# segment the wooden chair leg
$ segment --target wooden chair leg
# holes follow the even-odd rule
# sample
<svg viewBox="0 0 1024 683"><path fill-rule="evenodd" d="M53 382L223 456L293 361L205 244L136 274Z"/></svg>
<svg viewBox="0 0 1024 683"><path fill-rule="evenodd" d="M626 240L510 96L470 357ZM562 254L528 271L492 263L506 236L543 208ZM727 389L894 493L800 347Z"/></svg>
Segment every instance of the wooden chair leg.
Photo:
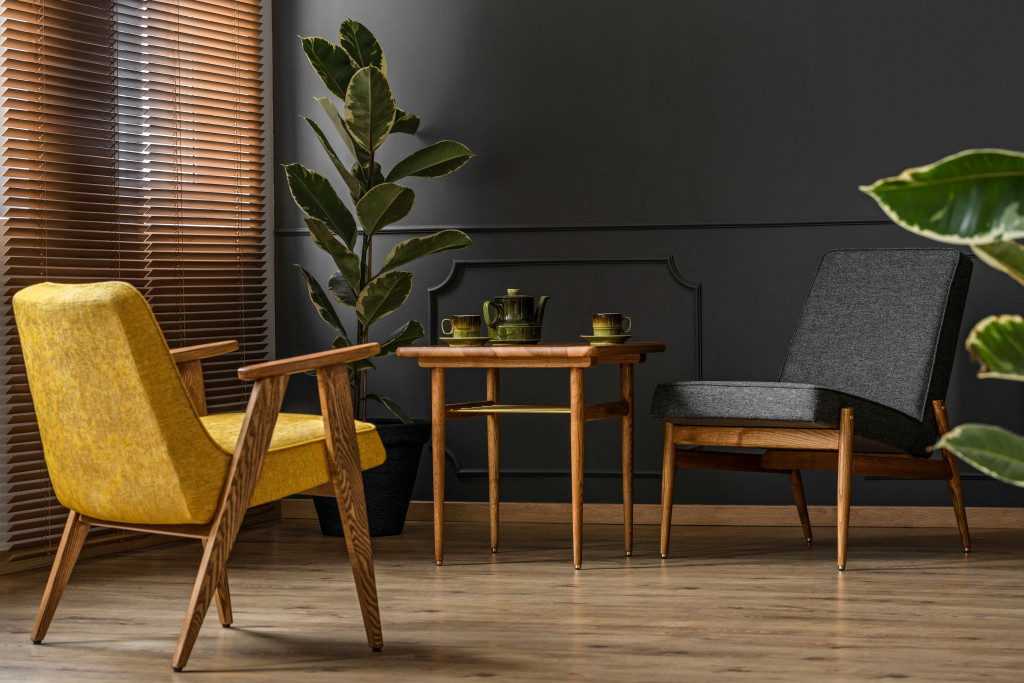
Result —
<svg viewBox="0 0 1024 683"><path fill-rule="evenodd" d="M236 538L257 481L268 449L287 383L287 377L275 376L258 380L252 391L238 441L226 479L225 487L211 526L211 533L206 542L203 556L172 662L173 669L180 672L187 662L218 584L218 578L225 575L227 560Z"/></svg>
<svg viewBox="0 0 1024 683"><path fill-rule="evenodd" d="M792 470L789 474L789 480L804 535L807 543L812 543L812 533L800 470Z"/></svg>
<svg viewBox="0 0 1024 683"><path fill-rule="evenodd" d="M376 652L382 649L383 641L370 538L359 454L354 425L347 369L343 365L318 369L318 381L321 407L325 422L329 463L336 498L369 646Z"/></svg>
<svg viewBox="0 0 1024 683"><path fill-rule="evenodd" d="M661 500L662 505L660 550L662 559L667 558L672 517L676 468L676 447L672 438L672 423L666 423L663 447L663 463Z"/></svg>
<svg viewBox="0 0 1024 683"><path fill-rule="evenodd" d="M231 606L229 587L227 577L226 567L225 570L217 579L216 585L217 587L214 596L214 601L216 605L220 622L224 628L230 627L233 622L233 616ZM203 544L204 550L208 542L204 539Z"/></svg>
<svg viewBox="0 0 1024 683"><path fill-rule="evenodd" d="M852 408L843 408L841 412L838 457L837 507L838 557L838 567L840 571L845 570L849 524L850 502L850 493L852 480L853 458L853 452L852 443L854 412Z"/></svg>
<svg viewBox="0 0 1024 683"><path fill-rule="evenodd" d="M31 636L32 641L38 645L43 640L85 541L90 525L82 521L79 512L71 511L68 516L64 531L59 545Z"/></svg>
<svg viewBox="0 0 1024 683"><path fill-rule="evenodd" d="M970 552L970 539L963 493L956 458L950 451L942 448L942 455L950 470L950 478L947 482L960 534L965 552ZM949 431L949 423L944 401L938 400L932 402L939 436Z"/></svg>

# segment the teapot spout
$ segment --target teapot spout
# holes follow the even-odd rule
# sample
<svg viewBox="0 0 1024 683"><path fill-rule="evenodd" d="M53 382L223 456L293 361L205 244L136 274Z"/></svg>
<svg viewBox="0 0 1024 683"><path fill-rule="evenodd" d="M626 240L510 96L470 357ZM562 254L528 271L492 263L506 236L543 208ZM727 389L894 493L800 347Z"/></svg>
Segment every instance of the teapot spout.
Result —
<svg viewBox="0 0 1024 683"><path fill-rule="evenodd" d="M535 322L538 326L542 323L545 306L550 296L545 295L540 297L536 308L535 315Z"/></svg>

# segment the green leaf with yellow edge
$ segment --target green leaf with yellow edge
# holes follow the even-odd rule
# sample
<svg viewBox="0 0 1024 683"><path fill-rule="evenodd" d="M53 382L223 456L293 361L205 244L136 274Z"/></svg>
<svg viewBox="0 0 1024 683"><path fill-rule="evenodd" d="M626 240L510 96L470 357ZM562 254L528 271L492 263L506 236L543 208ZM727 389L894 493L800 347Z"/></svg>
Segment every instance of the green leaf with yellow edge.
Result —
<svg viewBox="0 0 1024 683"><path fill-rule="evenodd" d="M302 48L314 70L329 91L341 99L345 97L350 79L357 69L347 53L343 48L321 37L305 37L301 39Z"/></svg>
<svg viewBox="0 0 1024 683"><path fill-rule="evenodd" d="M323 320L346 339L348 338L343 325L332 305L329 299L319 284L311 274L299 264L293 264L301 271L306 280L309 296L317 312Z"/></svg>
<svg viewBox="0 0 1024 683"><path fill-rule="evenodd" d="M1024 285L1024 247L1016 242L999 241L990 244L978 245L971 245L972 251L984 262L990 266L1009 275L1020 283Z"/></svg>
<svg viewBox="0 0 1024 683"><path fill-rule="evenodd" d="M358 256L347 246L336 240L331 232L323 221L313 218L307 218L305 221L313 242L321 249L331 255L336 265L353 288L358 287L360 263Z"/></svg>
<svg viewBox="0 0 1024 683"><path fill-rule="evenodd" d="M380 69L383 74L387 76L387 63L383 50L374 35L364 25L348 18L339 28L339 45L348 55L353 63L358 67L374 66Z"/></svg>
<svg viewBox="0 0 1024 683"><path fill-rule="evenodd" d="M388 397L376 394L367 394L365 398L368 400L374 401L382 405L395 415L401 421L406 424L410 424L412 420L397 403Z"/></svg>
<svg viewBox="0 0 1024 683"><path fill-rule="evenodd" d="M358 70L351 78L345 98L344 120L348 131L356 144L366 150L376 150L388 135L395 118L396 109L395 102L389 83L380 69L374 66L368 66Z"/></svg>
<svg viewBox="0 0 1024 683"><path fill-rule="evenodd" d="M411 345L416 341L425 336L425 330L420 322L413 320L409 320L406 324L395 331L386 339L380 343L381 349L377 355L382 357L394 354L398 348Z"/></svg>
<svg viewBox="0 0 1024 683"><path fill-rule="evenodd" d="M342 117L334 103L330 98L326 97L314 98L319 103L348 149L359 164L367 164L369 159L368 152L354 141Z"/></svg>
<svg viewBox="0 0 1024 683"><path fill-rule="evenodd" d="M356 305L356 296L352 287L343 273L340 271L331 276L328 282L328 290L333 297L341 304L354 309Z"/></svg>
<svg viewBox="0 0 1024 683"><path fill-rule="evenodd" d="M303 117L304 119L314 132L328 156L348 187L354 203L361 197L365 189L363 185L358 178L354 176L340 159L323 132L315 121L307 117Z"/></svg>
<svg viewBox="0 0 1024 683"><path fill-rule="evenodd" d="M926 166L908 169L896 177L883 179L860 189L875 199L886 214L901 227L938 241L957 243L984 244L1002 240L1024 237L1024 153L993 149L965 150Z"/></svg>
<svg viewBox="0 0 1024 683"><path fill-rule="evenodd" d="M412 273L405 271L392 271L377 276L359 293L357 299L356 312L359 319L364 325L369 325L386 316L401 306L409 296L413 279Z"/></svg>
<svg viewBox="0 0 1024 683"><path fill-rule="evenodd" d="M972 359L982 364L977 376L984 378L997 378L1024 381L1024 318L1018 315L1001 315L987 317L976 324L968 336L966 343Z"/></svg>
<svg viewBox="0 0 1024 683"><path fill-rule="evenodd" d="M342 239L344 243L351 246L354 242L356 234L356 225L351 213L335 191L328 180L317 172L304 168L300 163L284 165L288 185L295 202L309 217L318 219L326 224L330 231Z"/></svg>
<svg viewBox="0 0 1024 683"><path fill-rule="evenodd" d="M446 229L425 237L416 237L405 240L394 246L385 259L381 267L381 273L431 254L448 250L459 249L473 245L472 241L464 232L453 229Z"/></svg>
<svg viewBox="0 0 1024 683"><path fill-rule="evenodd" d="M947 449L977 469L1001 481L1018 486L1024 486L1024 437L997 426L980 424L965 424L957 427L942 436L934 447Z"/></svg>
<svg viewBox="0 0 1024 683"><path fill-rule="evenodd" d="M392 127L391 133L400 133L412 135L416 133L421 122L418 116L405 112L397 107L396 112L395 121Z"/></svg>
<svg viewBox="0 0 1024 683"><path fill-rule="evenodd" d="M388 225L394 223L408 215L412 209L415 201L415 194L411 189L392 183L383 183L367 191L356 205L356 213L366 233L372 236Z"/></svg>
<svg viewBox="0 0 1024 683"><path fill-rule="evenodd" d="M397 164L387 176L387 181L393 181L410 175L420 177L438 177L446 175L459 169L475 155L469 148L458 142L447 140L443 140L413 153Z"/></svg>

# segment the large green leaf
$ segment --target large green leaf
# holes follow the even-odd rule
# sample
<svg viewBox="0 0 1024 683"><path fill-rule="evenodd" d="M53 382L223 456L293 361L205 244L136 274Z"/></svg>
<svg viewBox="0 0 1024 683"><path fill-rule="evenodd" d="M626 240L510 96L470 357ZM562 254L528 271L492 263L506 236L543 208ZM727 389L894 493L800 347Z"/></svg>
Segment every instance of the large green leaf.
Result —
<svg viewBox="0 0 1024 683"><path fill-rule="evenodd" d="M365 26L351 19L348 19L340 25L339 34L339 45L348 55L353 63L358 67L374 66L379 68L386 77L387 73L387 65L384 53L376 38Z"/></svg>
<svg viewBox="0 0 1024 683"><path fill-rule="evenodd" d="M411 189L392 183L385 183L369 189L356 205L356 212L360 222L368 235L375 234L381 229L405 217L412 210L415 200L415 195Z"/></svg>
<svg viewBox="0 0 1024 683"><path fill-rule="evenodd" d="M404 264L428 255L448 250L459 249L473 245L472 240L462 231L451 229L446 229L425 237L416 237L405 240L395 245L384 260L381 269L382 273Z"/></svg>
<svg viewBox="0 0 1024 683"><path fill-rule="evenodd" d="M393 181L410 175L421 177L438 177L446 175L460 168L471 158L475 155L469 148L458 142L447 140L443 140L413 153L397 164L387 177L387 181Z"/></svg>
<svg viewBox="0 0 1024 683"><path fill-rule="evenodd" d="M405 424L410 424L412 420L397 403L388 397L375 394L367 394L365 398L368 400L374 401L382 405L386 408Z"/></svg>
<svg viewBox="0 0 1024 683"><path fill-rule="evenodd" d="M348 338L343 325L332 305L330 300L314 277L304 268L298 264L293 264L301 271L306 281L310 299L321 318L346 339Z"/></svg>
<svg viewBox="0 0 1024 683"><path fill-rule="evenodd" d="M347 245L352 245L356 235L356 224L351 214L331 185L329 181L317 172L304 168L300 163L284 164L288 185L295 202L309 217L318 219L324 222L334 234L338 235Z"/></svg>
<svg viewBox="0 0 1024 683"><path fill-rule="evenodd" d="M392 127L391 133L402 133L411 135L416 133L420 124L420 120L418 116L405 112L397 107L396 112L395 121Z"/></svg>
<svg viewBox="0 0 1024 683"><path fill-rule="evenodd" d="M943 242L981 244L1024 236L1024 154L1005 150L981 149L965 151L945 158L931 165L908 169L896 177L883 179L860 189L874 198L889 217L903 228Z"/></svg>
<svg viewBox="0 0 1024 683"><path fill-rule="evenodd" d="M971 246L973 252L984 262L990 266L1007 274L1024 285L1024 246L1012 241L1000 241L989 244Z"/></svg>
<svg viewBox="0 0 1024 683"><path fill-rule="evenodd" d="M352 287L343 273L339 271L332 275L328 282L328 290L333 297L341 304L354 309L356 305L356 296Z"/></svg>
<svg viewBox="0 0 1024 683"><path fill-rule="evenodd" d="M425 331L421 323L415 320L411 320L391 334L389 337L380 343L381 349L377 356L387 356L395 353L399 347L409 346L425 336Z"/></svg>
<svg viewBox="0 0 1024 683"><path fill-rule="evenodd" d="M389 133L395 117L396 109L394 98L389 83L381 70L374 66L360 68L351 78L345 98L345 124L355 143L367 150L374 150L378 148Z"/></svg>
<svg viewBox="0 0 1024 683"><path fill-rule="evenodd" d="M1017 486L1024 486L1024 438L1000 427L980 424L963 424L941 436L935 447L946 448L974 467L995 478Z"/></svg>
<svg viewBox="0 0 1024 683"><path fill-rule="evenodd" d="M359 320L365 325L369 325L391 313L403 304L410 294L413 277L412 273L405 271L392 271L376 276L358 295L356 309Z"/></svg>
<svg viewBox="0 0 1024 683"><path fill-rule="evenodd" d="M359 164L367 164L369 159L368 152L364 149L355 143L342 117L334 103L329 97L322 97L320 98L315 98L327 115L329 119L350 152Z"/></svg>
<svg viewBox="0 0 1024 683"><path fill-rule="evenodd" d="M350 79L357 69L344 49L325 39L318 37L301 38L303 50L313 68L330 92L340 98L345 98Z"/></svg>
<svg viewBox="0 0 1024 683"><path fill-rule="evenodd" d="M365 189L360 181L353 175L339 158L323 132L315 121L307 117L303 117L307 124L312 128L323 148L348 187L354 202L358 201Z"/></svg>
<svg viewBox="0 0 1024 683"><path fill-rule="evenodd" d="M966 343L972 358L981 364L978 376L984 378L997 378L1024 381L1024 318L1018 315L988 316L976 324L968 336Z"/></svg>
<svg viewBox="0 0 1024 683"><path fill-rule="evenodd" d="M347 246L336 240L322 220L308 217L305 221L313 242L320 248L331 255L336 265L350 283L354 288L358 288L360 264L358 256Z"/></svg>

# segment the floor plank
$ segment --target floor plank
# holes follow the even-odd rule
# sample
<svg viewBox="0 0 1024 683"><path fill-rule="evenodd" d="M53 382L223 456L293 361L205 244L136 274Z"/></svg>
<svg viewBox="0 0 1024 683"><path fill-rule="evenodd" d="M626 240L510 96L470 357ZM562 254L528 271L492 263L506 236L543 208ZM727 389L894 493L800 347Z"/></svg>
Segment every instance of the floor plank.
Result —
<svg viewBox="0 0 1024 683"><path fill-rule="evenodd" d="M855 529L851 534L848 571L836 572L834 534L817 527L814 546L806 546L797 527L678 527L673 530L672 557L659 559L656 525L637 526L634 557L623 558L620 527L589 524L585 530L583 570L572 570L571 528L566 524L503 524L500 553L490 554L487 524L455 522L447 527L445 566L434 566L430 523L409 522L402 536L373 539L386 648L376 655L367 648L342 540L324 537L310 520L284 520L242 532L229 566L236 626L225 630L209 615L184 674L173 674L170 661L199 554L199 543L160 546L124 555L84 560L75 571L44 645L31 645L28 636L47 574L42 569L0 577L0 681L153 681L187 679L199 681L336 681L341 674L360 681L443 681L485 677L530 681L597 680L692 681L712 680L849 681L895 678L924 681L1020 680L1024 659L1020 636L1024 623L1024 531L972 529L975 551L964 556L955 533L947 529Z"/></svg>

